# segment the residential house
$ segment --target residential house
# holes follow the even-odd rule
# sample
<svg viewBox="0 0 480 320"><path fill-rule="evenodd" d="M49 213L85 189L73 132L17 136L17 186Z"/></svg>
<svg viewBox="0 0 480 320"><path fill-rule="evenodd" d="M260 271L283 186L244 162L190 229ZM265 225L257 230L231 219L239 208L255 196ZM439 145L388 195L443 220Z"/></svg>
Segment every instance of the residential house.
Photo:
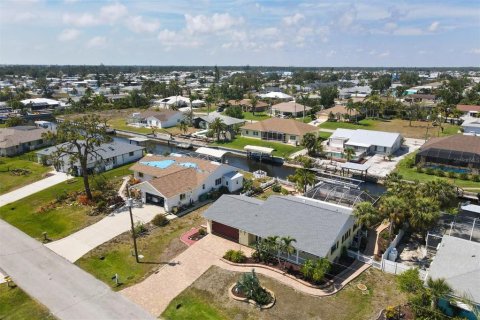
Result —
<svg viewBox="0 0 480 320"><path fill-rule="evenodd" d="M235 192L239 190L243 187L243 175L235 168L228 165L216 162L177 154L173 154L169 156L147 155L131 167L135 178L142 182L134 186L141 191L143 202L158 205L164 207L167 212L174 211L175 206L177 208L191 204L200 200L205 200L208 193L214 190L218 190L223 187L230 192Z"/></svg>
<svg viewBox="0 0 480 320"><path fill-rule="evenodd" d="M62 105L59 101L51 99L43 98L31 98L33 99L28 99L22 100L20 101L25 108L29 109L29 111L36 111L48 109L54 109L58 108Z"/></svg>
<svg viewBox="0 0 480 320"><path fill-rule="evenodd" d="M241 129L241 135L245 137L279 142L288 144L297 145L301 144L304 135L308 133L313 133L318 132L318 128L314 126L292 119L271 118L265 120L246 124Z"/></svg>
<svg viewBox="0 0 480 320"><path fill-rule="evenodd" d="M480 105L458 105L456 106L457 110L458 110L462 112L464 117L474 117L478 118L479 117L480 109Z"/></svg>
<svg viewBox="0 0 480 320"><path fill-rule="evenodd" d="M271 99L288 100L292 100L293 98L293 97L289 95L282 92L279 92L273 91L265 94L261 94L258 96L264 99Z"/></svg>
<svg viewBox="0 0 480 320"><path fill-rule="evenodd" d="M477 319L471 311L472 307L464 303L464 298L466 298L479 309L480 307L480 243L452 236L444 235L439 246L436 254L430 265L428 272L429 277L433 279L444 279L453 290L453 301L450 303L442 299L439 304L442 309L446 311L447 315L454 316L453 312L455 308L461 313L455 315L471 319Z"/></svg>
<svg viewBox="0 0 480 320"><path fill-rule="evenodd" d="M209 232L247 246L251 246L261 239L271 236L289 236L297 240L292 244L295 249L294 253L283 258L296 264L301 264L307 259L326 258L333 262L340 257L343 247L348 248L360 228L356 223L351 208L303 197L285 196L271 196L265 201L243 196L224 195L206 210L203 215L207 220L207 228Z"/></svg>
<svg viewBox="0 0 480 320"><path fill-rule="evenodd" d="M241 106L243 110L248 111L252 111L252 106L251 99L244 99L240 100L229 100L228 103L232 106ZM256 104L254 112L263 112L267 110L269 106L267 103L259 100Z"/></svg>
<svg viewBox="0 0 480 320"><path fill-rule="evenodd" d="M150 110L139 113L133 113L131 117L128 120L129 124L139 126L150 127L163 128L167 128L175 126L183 120L184 116L182 112L166 109L158 111Z"/></svg>
<svg viewBox="0 0 480 320"><path fill-rule="evenodd" d="M223 115L217 112L212 112L207 115L200 115L193 118L193 126L196 128L209 129L210 124L214 122L217 118L221 119L226 126L227 130L232 131L236 125L242 125L246 122L245 120Z"/></svg>
<svg viewBox="0 0 480 320"><path fill-rule="evenodd" d="M358 116L359 112L355 109L349 110L343 105L337 105L333 107L319 111L315 114L317 119L326 121L327 120L332 116L334 120L335 119L339 121L347 120L349 116L353 118L357 116Z"/></svg>
<svg viewBox="0 0 480 320"><path fill-rule="evenodd" d="M465 134L467 134L480 135L480 118L472 117L466 117L461 126L464 133Z"/></svg>
<svg viewBox="0 0 480 320"><path fill-rule="evenodd" d="M368 130L358 129L354 130L340 128L335 130L328 140L324 151L328 156L336 158L345 158L345 149L350 148L354 150L353 161L358 161L369 155L376 154L390 155L395 153L401 146L402 142L402 136L398 133Z"/></svg>
<svg viewBox="0 0 480 320"><path fill-rule="evenodd" d="M434 95L430 94L421 94L416 93L412 94L409 94L404 97L404 101L405 101L409 103L422 103L426 105L432 105L436 103L437 99L438 98Z"/></svg>
<svg viewBox="0 0 480 320"><path fill-rule="evenodd" d="M161 108L170 109L185 107L190 106L190 99L179 95L175 96L172 96L154 101L154 105Z"/></svg>
<svg viewBox="0 0 480 320"><path fill-rule="evenodd" d="M131 144L125 142L113 141L108 143L104 143L95 148L95 153L90 155L88 159L87 166L88 170L92 172L100 172L107 171L120 166L136 161L142 157L144 153L144 147ZM69 173L77 176L82 175L82 169L79 162L71 160L71 156L67 154L63 154L58 157L56 153L60 148L64 150L76 150L76 147L72 144L68 142L59 145L50 147L36 152L38 162L44 164L53 165L57 171L62 172Z"/></svg>
<svg viewBox="0 0 480 320"><path fill-rule="evenodd" d="M305 106L294 101L287 101L289 102L284 102L276 104L271 107L271 111L272 115L274 115L279 116L283 118L288 117L294 117L294 118L302 116L309 114L312 108L307 106Z"/></svg>
<svg viewBox="0 0 480 320"><path fill-rule="evenodd" d="M51 143L43 138L41 135L50 131L44 128L38 128L34 126L15 126L17 127L0 128L0 156L14 156L50 145Z"/></svg>
<svg viewBox="0 0 480 320"><path fill-rule="evenodd" d="M419 150L415 157L415 164L436 169L440 169L446 171L450 171L458 173L479 173L480 169L480 137L476 136L458 134L458 135L436 138L432 138L425 143Z"/></svg>

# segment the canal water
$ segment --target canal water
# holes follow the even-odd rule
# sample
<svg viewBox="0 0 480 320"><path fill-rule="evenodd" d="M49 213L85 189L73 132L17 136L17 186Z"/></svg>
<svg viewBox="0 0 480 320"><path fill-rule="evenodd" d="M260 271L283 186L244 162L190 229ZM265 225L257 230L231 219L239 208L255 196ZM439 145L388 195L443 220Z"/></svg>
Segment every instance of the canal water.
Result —
<svg viewBox="0 0 480 320"><path fill-rule="evenodd" d="M282 165L275 165L264 163L238 155L230 153L225 154L225 161L230 165L245 171L253 172L259 170L265 171L269 177L275 177L286 180L288 176L295 173L295 168ZM149 151L156 154L177 153L183 154L192 152L193 151L178 148L172 144L168 145L168 144L156 141L151 141L150 149ZM361 189L368 192L373 195L379 196L385 192L385 186L371 182L363 182L360 186ZM114 140L129 143L128 137L116 136L115 135Z"/></svg>

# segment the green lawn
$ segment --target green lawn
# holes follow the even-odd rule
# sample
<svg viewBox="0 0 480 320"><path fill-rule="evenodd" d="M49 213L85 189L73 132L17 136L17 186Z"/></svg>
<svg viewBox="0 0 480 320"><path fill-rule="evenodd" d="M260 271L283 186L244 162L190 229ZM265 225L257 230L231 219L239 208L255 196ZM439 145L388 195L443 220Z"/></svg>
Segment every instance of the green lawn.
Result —
<svg viewBox="0 0 480 320"><path fill-rule="evenodd" d="M319 125L320 128L334 130L338 128L374 130L390 132L397 132L401 134L405 137L423 139L433 137L451 135L458 133L459 126L447 124L443 124L444 131L442 132L439 126L433 127L431 123L423 121L411 121L401 119L383 120L363 119L358 124L341 122L325 122Z"/></svg>
<svg viewBox="0 0 480 320"><path fill-rule="evenodd" d="M80 267L90 273L116 290L124 288L140 281L153 272L161 265L168 262L188 247L180 241L179 237L184 233L193 227L201 225L204 221L200 214L208 207L205 206L180 218L172 220L169 224L163 227L150 230L148 234L139 238L137 242L139 253L144 256L143 263L136 263L135 258L130 254L133 246L130 232L125 233L101 245L88 253L75 263ZM111 278L116 273L119 275L122 285L117 287Z"/></svg>
<svg viewBox="0 0 480 320"><path fill-rule="evenodd" d="M322 138L326 140L333 134L329 132L319 132L318 135Z"/></svg>
<svg viewBox="0 0 480 320"><path fill-rule="evenodd" d="M147 134L152 133L152 129L146 128L139 128L131 126L128 126L124 118L115 118L115 119L111 119L107 122L112 128L120 130L130 131L142 134Z"/></svg>
<svg viewBox="0 0 480 320"><path fill-rule="evenodd" d="M0 157L0 194L3 194L41 179L48 172L53 168L44 166L35 162L36 160L36 155L32 152L24 155L10 158L6 157ZM23 175L16 175L11 172L15 169L24 169L30 171L30 173Z"/></svg>
<svg viewBox="0 0 480 320"><path fill-rule="evenodd" d="M4 124L0 124L0 128L5 128L7 126Z"/></svg>
<svg viewBox="0 0 480 320"><path fill-rule="evenodd" d="M253 113L249 112L243 112L244 119L247 120L251 120L260 121L265 120L271 118L271 116L263 112L256 112L254 116Z"/></svg>
<svg viewBox="0 0 480 320"><path fill-rule="evenodd" d="M10 288L5 284L0 284L0 319L9 320L21 319L30 320L52 320L56 318L52 315L51 315L48 309L34 300L18 287Z"/></svg>
<svg viewBox="0 0 480 320"><path fill-rule="evenodd" d="M338 320L348 319L352 320L375 319L383 308L392 305L394 306L406 302L406 296L397 289L395 275L385 274L378 270L369 269L335 295L324 297L316 297L304 294L263 275L257 274L261 284L275 293L277 303L270 309L260 310L246 303L232 300L227 293L228 288L239 279L241 273L235 273L216 267L212 267L172 301L162 315L166 320L198 319L196 320L246 319L316 319L321 315L321 319ZM363 294L356 286L361 283L367 287L368 294Z"/></svg>
<svg viewBox="0 0 480 320"><path fill-rule="evenodd" d="M415 157L415 153L408 155L403 159L399 162L396 168L396 172L402 175L404 179L412 181L417 180L421 182L431 181L438 179L449 181L459 187L469 189L480 189L480 182L468 181L470 180L453 179L446 177L439 177L435 175L429 175L425 173L421 173L417 172L415 167L411 168L407 166L409 159L413 159Z"/></svg>
<svg viewBox="0 0 480 320"><path fill-rule="evenodd" d="M57 196L72 191L79 191L83 190L83 184L82 179L77 177L66 182L61 183L0 208L0 218L1 218L24 232L34 238L41 239L43 232L47 232L49 238L53 240L62 238L95 222L102 218L102 216L92 216L86 215L92 208L78 205L62 205L53 209L40 213L38 209L55 200ZM112 170L102 174L106 179L113 180L119 180L124 176L131 172L127 169L132 165L130 164Z"/></svg>
<svg viewBox="0 0 480 320"><path fill-rule="evenodd" d="M274 150L273 155L281 157L287 157L291 154L298 151L303 149L305 147L299 146L295 146L289 145L257 139L249 138L238 136L233 141L227 142L218 142L211 144L214 146L220 146L228 148L243 150L246 145L252 145L264 147L273 148Z"/></svg>

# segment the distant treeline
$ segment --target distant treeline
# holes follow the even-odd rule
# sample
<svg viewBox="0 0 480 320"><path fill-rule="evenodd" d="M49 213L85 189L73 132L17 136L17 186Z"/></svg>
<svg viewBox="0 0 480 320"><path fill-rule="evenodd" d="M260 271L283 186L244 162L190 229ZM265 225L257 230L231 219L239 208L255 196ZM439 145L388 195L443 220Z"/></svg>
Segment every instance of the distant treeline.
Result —
<svg viewBox="0 0 480 320"><path fill-rule="evenodd" d="M102 65L0 65L0 76L11 75L27 75L35 78L44 77L75 76L77 75L84 76L88 74L108 74L115 75L121 73L169 73L173 71L183 71L206 72L214 70L214 66L161 66L127 65L123 66L117 65ZM276 72L285 71L289 72L310 71L360 71L371 72L383 70L387 70L391 73L408 71L421 72L430 71L435 72L456 71L462 72L475 71L480 71L480 67L290 67L268 66L218 66L219 69L228 70L238 70L262 72Z"/></svg>

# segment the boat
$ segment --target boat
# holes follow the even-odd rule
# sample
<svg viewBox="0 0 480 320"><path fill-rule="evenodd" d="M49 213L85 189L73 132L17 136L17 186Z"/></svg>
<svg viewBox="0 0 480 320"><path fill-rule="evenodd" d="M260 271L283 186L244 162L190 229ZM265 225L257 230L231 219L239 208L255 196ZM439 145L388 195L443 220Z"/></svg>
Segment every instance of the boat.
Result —
<svg viewBox="0 0 480 320"><path fill-rule="evenodd" d="M177 146L178 148L185 149L191 149L193 147L191 143L184 142L182 143L178 143Z"/></svg>
<svg viewBox="0 0 480 320"><path fill-rule="evenodd" d="M249 153L249 158L259 162L264 163L275 165L283 165L284 161L284 159L280 157L270 156L263 155L252 153L250 155Z"/></svg>

